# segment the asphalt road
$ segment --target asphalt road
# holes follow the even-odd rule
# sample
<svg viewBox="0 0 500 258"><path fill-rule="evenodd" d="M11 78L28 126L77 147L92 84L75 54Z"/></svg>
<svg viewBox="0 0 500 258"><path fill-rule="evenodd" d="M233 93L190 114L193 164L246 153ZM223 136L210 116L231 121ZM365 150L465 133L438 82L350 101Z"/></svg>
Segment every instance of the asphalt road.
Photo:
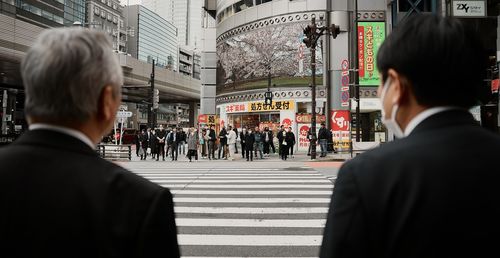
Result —
<svg viewBox="0 0 500 258"><path fill-rule="evenodd" d="M119 164L148 179L169 188L174 195L178 239L183 257L318 257L323 230L333 187L332 181L336 176L340 162L309 162L306 155L284 162L275 157L247 162L243 160L229 161L224 160L188 162L184 157L179 156L179 162L150 160L142 161L135 159L130 162L119 162Z"/></svg>

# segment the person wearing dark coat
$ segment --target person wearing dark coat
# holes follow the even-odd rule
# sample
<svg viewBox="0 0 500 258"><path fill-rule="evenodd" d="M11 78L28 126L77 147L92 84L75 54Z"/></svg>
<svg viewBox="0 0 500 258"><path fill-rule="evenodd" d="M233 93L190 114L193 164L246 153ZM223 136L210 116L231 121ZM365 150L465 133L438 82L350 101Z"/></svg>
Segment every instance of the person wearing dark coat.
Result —
<svg viewBox="0 0 500 258"><path fill-rule="evenodd" d="M171 155L172 161L177 161L178 155L178 145L182 140L182 138L181 134L177 131L177 128L173 128L172 132L169 135L167 141L167 145L168 143L171 147Z"/></svg>
<svg viewBox="0 0 500 258"><path fill-rule="evenodd" d="M23 58L20 68L26 99L24 113L30 128L14 142L0 149L0 257L45 257L58 258L119 257L126 258L139 257L143 258L163 256L174 258L180 257L172 195L169 190L101 157L96 151L96 145L104 134L108 133L116 120L122 97L123 71L112 50L112 42L104 32L77 28L48 28L41 33Z"/></svg>
<svg viewBox="0 0 500 258"><path fill-rule="evenodd" d="M283 141L283 146L282 159L286 161L288 157L288 155L290 152L293 158L293 149L296 142L294 133L292 132L291 128L292 127L288 128Z"/></svg>
<svg viewBox="0 0 500 258"><path fill-rule="evenodd" d="M136 156L138 157L141 155L139 155L141 147L141 141L142 135L141 131L137 131L136 135L135 136L136 153Z"/></svg>
<svg viewBox="0 0 500 258"><path fill-rule="evenodd" d="M151 136L149 140L149 145L151 149L151 153L152 159L154 159L158 157L158 140L156 136L156 132L155 130L151 130Z"/></svg>
<svg viewBox="0 0 500 258"><path fill-rule="evenodd" d="M156 136L158 141L158 147L157 145L158 151L158 155L156 160L158 161L161 154L163 161L165 161L165 149L166 139L167 133L163 126L164 125L160 125L160 129L158 131ZM168 153L167 154L168 156Z"/></svg>
<svg viewBox="0 0 500 258"><path fill-rule="evenodd" d="M245 149L247 161L253 161L253 155L255 139L255 136L251 129L249 129L247 133L245 135Z"/></svg>
<svg viewBox="0 0 500 258"><path fill-rule="evenodd" d="M146 160L147 154L147 149L149 146L149 142L147 133L144 130L141 136L141 145L142 151L140 152L141 154L141 160Z"/></svg>
<svg viewBox="0 0 500 258"><path fill-rule="evenodd" d="M245 158L246 148L246 143L245 145L246 140L245 137L247 133L247 131L246 127L243 127L242 130L239 135L241 147L241 150L242 158Z"/></svg>
<svg viewBox="0 0 500 258"><path fill-rule="evenodd" d="M210 125L208 132L208 156L209 160L214 159L215 161L215 147L216 139L217 139L215 130L213 125Z"/></svg>
<svg viewBox="0 0 500 258"><path fill-rule="evenodd" d="M427 14L417 14L409 17L390 33L381 45L377 58L377 66L382 78L378 90L382 113L381 118L384 124L397 139L385 143L379 147L365 152L346 162L339 170L332 196L320 254L321 258L358 258L375 257L394 258L491 257L500 257L500 210L499 163L500 135L480 126L468 109L480 102L489 57L475 28L458 19Z"/></svg>
<svg viewBox="0 0 500 258"><path fill-rule="evenodd" d="M281 125L276 137L277 137L278 140L279 154L281 158L283 154L282 150L285 148L281 145L283 145L284 138L286 134L286 132L283 125Z"/></svg>
<svg viewBox="0 0 500 258"><path fill-rule="evenodd" d="M227 131L224 126L219 133L219 144L218 155L218 159L221 159L221 150L223 155L222 155L224 159L227 159Z"/></svg>

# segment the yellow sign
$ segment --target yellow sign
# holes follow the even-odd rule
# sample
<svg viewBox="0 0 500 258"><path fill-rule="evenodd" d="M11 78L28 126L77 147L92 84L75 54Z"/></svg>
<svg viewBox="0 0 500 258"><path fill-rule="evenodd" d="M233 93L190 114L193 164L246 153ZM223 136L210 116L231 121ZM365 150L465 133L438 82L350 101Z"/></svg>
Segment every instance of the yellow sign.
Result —
<svg viewBox="0 0 500 258"><path fill-rule="evenodd" d="M247 107L248 112L257 112L276 111L287 110L291 110L293 111L295 107L295 102L293 101L288 100L284 100L282 101L273 101L271 106L267 105L265 105L263 101L261 102L249 102L248 105L248 109Z"/></svg>

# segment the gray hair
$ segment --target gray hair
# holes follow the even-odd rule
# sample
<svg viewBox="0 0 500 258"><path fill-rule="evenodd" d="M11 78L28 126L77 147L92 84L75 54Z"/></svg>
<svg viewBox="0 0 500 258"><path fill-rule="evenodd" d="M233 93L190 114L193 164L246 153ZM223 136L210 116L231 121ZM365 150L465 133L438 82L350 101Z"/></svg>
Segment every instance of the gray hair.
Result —
<svg viewBox="0 0 500 258"><path fill-rule="evenodd" d="M28 117L33 117L49 122L84 122L97 112L100 94L105 86L112 86L116 97L121 98L121 86L123 82L123 73L118 61L112 50L111 42L107 35L99 31L80 28L58 28L45 30L38 38L25 57L21 64L21 71L26 93L25 112Z"/></svg>

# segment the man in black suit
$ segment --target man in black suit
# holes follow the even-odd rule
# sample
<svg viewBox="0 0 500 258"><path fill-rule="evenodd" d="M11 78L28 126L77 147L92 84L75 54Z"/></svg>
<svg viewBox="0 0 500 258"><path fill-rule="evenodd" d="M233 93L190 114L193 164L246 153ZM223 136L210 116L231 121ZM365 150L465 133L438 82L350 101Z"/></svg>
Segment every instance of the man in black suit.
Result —
<svg viewBox="0 0 500 258"><path fill-rule="evenodd" d="M379 88L384 123L399 139L362 154L345 164L340 170L336 181L321 250L321 257L386 257L412 258L417 257L500 257L498 245L500 241L500 175L498 167L498 152L500 148L500 137L480 127L468 111L471 106L476 105L483 82L487 59L477 34L458 20L427 15L415 15L399 25L385 40L378 53L377 63L382 79L382 84Z"/></svg>
<svg viewBox="0 0 500 258"><path fill-rule="evenodd" d="M158 155L156 160L158 161L161 154L163 161L165 161L165 145L167 133L164 128L161 124L157 134L158 146ZM167 150L167 156L168 154L168 148Z"/></svg>
<svg viewBox="0 0 500 258"><path fill-rule="evenodd" d="M208 133L208 156L211 161L212 157L215 161L215 151L216 133L213 125L210 125Z"/></svg>
<svg viewBox="0 0 500 258"><path fill-rule="evenodd" d="M169 145L170 145L172 149L171 154L172 152L172 161L177 161L178 155L178 144L181 142L182 138L181 134L177 131L177 128L173 128L173 130L169 135L167 141Z"/></svg>
<svg viewBox="0 0 500 258"><path fill-rule="evenodd" d="M112 46L108 36L99 31L77 28L46 29L27 53L21 65L21 72L26 92L25 111L30 130L9 146L0 149L0 252L2 257L158 257L162 255L170 257L179 257L172 196L169 190L138 176L115 164L101 159L95 151L96 144L113 125L121 100L122 70L112 51Z"/></svg>

